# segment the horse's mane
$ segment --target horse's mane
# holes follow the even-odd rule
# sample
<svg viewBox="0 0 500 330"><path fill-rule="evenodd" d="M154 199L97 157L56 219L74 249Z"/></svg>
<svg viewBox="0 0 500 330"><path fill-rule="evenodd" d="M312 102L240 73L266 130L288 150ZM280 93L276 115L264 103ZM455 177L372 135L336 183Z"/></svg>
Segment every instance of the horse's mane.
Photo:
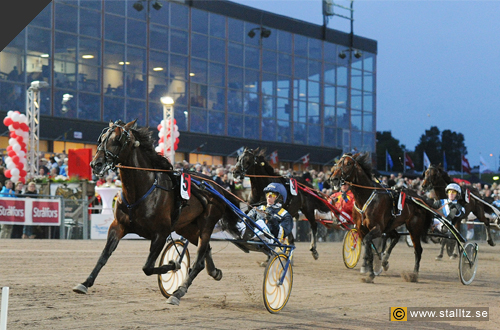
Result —
<svg viewBox="0 0 500 330"><path fill-rule="evenodd" d="M449 183L454 182L447 172L444 169L441 165L440 163L438 166L437 164L437 168L441 175L443 179L446 183Z"/></svg>
<svg viewBox="0 0 500 330"><path fill-rule="evenodd" d="M254 150L254 152L255 156L259 165L262 163L264 163L264 165L260 167L262 167L264 171L265 172L269 175L273 175L275 174L274 169L265 158L266 158L266 149L261 149L260 151L258 147L257 149Z"/></svg>
<svg viewBox="0 0 500 330"><path fill-rule="evenodd" d="M170 170L174 168L167 158L162 156L155 151L154 146L154 142L152 138L152 133L148 127L142 127L137 129L131 129L132 132L136 140L140 142L140 146L145 153L148 158L152 161L153 168L164 169Z"/></svg>
<svg viewBox="0 0 500 330"><path fill-rule="evenodd" d="M354 155L353 157L358 163L362 169L365 173L367 177L371 180L373 175L372 172L372 167L368 151L364 153L359 153ZM350 155L352 154L347 154Z"/></svg>

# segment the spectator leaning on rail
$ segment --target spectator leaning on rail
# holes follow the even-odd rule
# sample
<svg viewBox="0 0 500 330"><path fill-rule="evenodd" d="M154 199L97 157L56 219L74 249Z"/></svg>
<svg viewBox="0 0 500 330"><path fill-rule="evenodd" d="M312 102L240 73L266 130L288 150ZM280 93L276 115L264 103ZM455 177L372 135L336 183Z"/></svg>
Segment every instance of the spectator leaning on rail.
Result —
<svg viewBox="0 0 500 330"><path fill-rule="evenodd" d="M28 225L24 225L26 226L23 226L23 231L22 238L25 239L29 238L31 239L35 238L36 235L34 234L33 227ZM25 195L37 195L38 193L37 191L35 182L29 182L27 186L27 188L25 192ZM32 198L38 198L35 196L27 196L25 197Z"/></svg>
<svg viewBox="0 0 500 330"><path fill-rule="evenodd" d="M4 186L0 192L0 197L15 197L14 184L11 180L6 180ZM2 226L1 224L0 238L3 239L10 239L12 234L13 225L11 224L3 224Z"/></svg>
<svg viewBox="0 0 500 330"><path fill-rule="evenodd" d="M262 205L256 208L253 208L247 215L255 221L264 231L268 231L275 237L281 240L292 232L293 224L292 216L282 207L282 203L286 202L287 194L286 189L281 183L271 183L263 190L266 194L266 205ZM244 241L254 237L254 231L248 227L243 236Z"/></svg>

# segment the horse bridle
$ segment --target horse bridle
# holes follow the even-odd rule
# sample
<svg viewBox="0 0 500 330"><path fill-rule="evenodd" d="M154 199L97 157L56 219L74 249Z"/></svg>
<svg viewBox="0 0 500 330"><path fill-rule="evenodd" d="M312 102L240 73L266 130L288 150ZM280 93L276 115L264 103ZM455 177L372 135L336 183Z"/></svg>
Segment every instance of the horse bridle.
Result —
<svg viewBox="0 0 500 330"><path fill-rule="evenodd" d="M345 157L350 158L353 162L354 163L348 175L346 175L346 173L344 170L344 166L342 166L340 167L341 171L340 182L341 185L345 183L346 181L346 177L347 177L351 176L354 171L355 167L357 164L356 160L351 156L347 155L343 155L337 164L339 164L342 162ZM336 165L338 166L340 165Z"/></svg>
<svg viewBox="0 0 500 330"><path fill-rule="evenodd" d="M96 151L103 151L104 155L105 165L101 171L101 173L105 173L108 170L115 170L116 162L120 154L127 146L130 141L131 141L130 132L126 130L124 126L119 124L118 120L111 127L104 128L98 139L99 144ZM121 132L117 142L120 144L120 148L117 153L113 153L107 149L107 144L109 139L112 134L108 132L115 130L117 128L121 128L122 132ZM107 135L106 136L103 141L103 135Z"/></svg>

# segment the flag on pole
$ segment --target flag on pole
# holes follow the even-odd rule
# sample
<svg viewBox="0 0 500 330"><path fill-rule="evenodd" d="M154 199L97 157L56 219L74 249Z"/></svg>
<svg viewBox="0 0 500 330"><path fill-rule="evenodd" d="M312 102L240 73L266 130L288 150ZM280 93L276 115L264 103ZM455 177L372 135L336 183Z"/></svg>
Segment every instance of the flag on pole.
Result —
<svg viewBox="0 0 500 330"><path fill-rule="evenodd" d="M302 163L307 167L308 165L309 167L310 155L309 153L307 154L302 157L301 158Z"/></svg>
<svg viewBox="0 0 500 330"><path fill-rule="evenodd" d="M462 169L463 171L468 173L470 174L471 172L471 168L469 162L465 157L466 156L462 155Z"/></svg>
<svg viewBox="0 0 500 330"><path fill-rule="evenodd" d="M277 165L279 161L278 158L278 154L277 150L273 152L272 152L269 157L270 157L270 163L273 165Z"/></svg>
<svg viewBox="0 0 500 330"><path fill-rule="evenodd" d="M487 170L489 170L489 167L487 163L481 155L480 156L480 173L484 173Z"/></svg>
<svg viewBox="0 0 500 330"><path fill-rule="evenodd" d="M409 168L414 169L414 164L412 160L408 154L407 152L405 155L405 166L408 166Z"/></svg>
<svg viewBox="0 0 500 330"><path fill-rule="evenodd" d="M447 162L446 158L445 151L443 151L443 167L446 172L447 170Z"/></svg>
<svg viewBox="0 0 500 330"><path fill-rule="evenodd" d="M424 170L429 167L430 167L431 163L425 151L423 153L423 160Z"/></svg>
<svg viewBox="0 0 500 330"><path fill-rule="evenodd" d="M393 166L393 162L391 157L387 150L386 151L386 162L390 170L392 170Z"/></svg>
<svg viewBox="0 0 500 330"><path fill-rule="evenodd" d="M238 156L238 157L242 155L245 149L245 147L243 146L241 147L237 150L236 151L236 152Z"/></svg>

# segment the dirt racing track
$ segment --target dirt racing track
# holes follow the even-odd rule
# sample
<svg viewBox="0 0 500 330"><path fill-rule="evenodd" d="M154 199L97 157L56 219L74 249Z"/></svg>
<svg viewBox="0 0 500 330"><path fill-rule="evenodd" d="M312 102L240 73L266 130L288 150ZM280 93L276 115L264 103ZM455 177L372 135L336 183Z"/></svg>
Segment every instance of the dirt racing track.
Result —
<svg viewBox="0 0 500 330"><path fill-rule="evenodd" d="M380 329L500 329L500 246L490 247L484 242L479 243L479 265L475 281L469 286L462 285L458 276L458 261L445 258L441 261L435 261L439 246L425 243L418 283L405 282L400 273L413 270L413 250L402 243L394 248L389 270L376 278L374 284L362 283L359 266L349 271L342 262L342 243L318 243L320 258L316 262L310 255L308 243L298 243L294 253L293 288L287 306L278 314L269 314L263 304L262 287L264 268L257 265L266 258L260 253L244 253L228 242L212 242L215 265L223 271L223 278L218 283L202 271L178 306L168 305L160 292L156 276L147 277L141 272L148 253L149 242L141 240L122 241L86 296L71 292L75 285L84 281L93 268L106 242L99 240L0 240L0 287L10 287L7 329L165 329L169 328L184 329ZM389 321L389 309L396 306L413 307L489 307L490 320L486 322L452 321L432 322L415 321L406 323ZM190 251L193 259L196 251L191 245Z"/></svg>

